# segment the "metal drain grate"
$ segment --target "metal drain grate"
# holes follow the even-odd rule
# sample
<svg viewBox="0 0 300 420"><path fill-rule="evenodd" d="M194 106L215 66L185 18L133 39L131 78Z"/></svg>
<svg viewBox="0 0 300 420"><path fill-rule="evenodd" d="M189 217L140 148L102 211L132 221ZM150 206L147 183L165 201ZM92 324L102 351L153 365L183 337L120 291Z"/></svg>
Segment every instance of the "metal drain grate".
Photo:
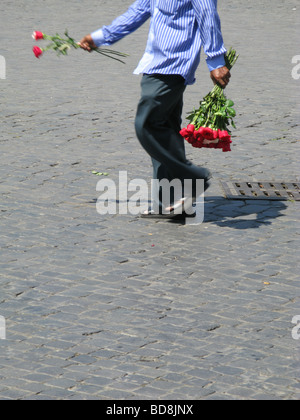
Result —
<svg viewBox="0 0 300 420"><path fill-rule="evenodd" d="M279 200L289 200L300 201L300 183L294 182L284 183L286 182L220 182L227 198L230 199L236 199Z"/></svg>

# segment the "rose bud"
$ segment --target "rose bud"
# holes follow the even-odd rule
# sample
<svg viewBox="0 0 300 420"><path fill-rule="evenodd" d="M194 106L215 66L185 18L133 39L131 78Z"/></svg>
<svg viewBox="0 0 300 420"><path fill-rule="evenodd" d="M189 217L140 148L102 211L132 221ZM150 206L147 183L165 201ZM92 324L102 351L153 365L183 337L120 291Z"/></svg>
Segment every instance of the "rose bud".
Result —
<svg viewBox="0 0 300 420"><path fill-rule="evenodd" d="M186 129L187 129L188 133L189 132L192 136L195 130L195 126L193 124L189 124Z"/></svg>
<svg viewBox="0 0 300 420"><path fill-rule="evenodd" d="M34 46L33 48L33 52L38 59L43 53L43 50L37 46Z"/></svg>
<svg viewBox="0 0 300 420"><path fill-rule="evenodd" d="M189 137L189 133L186 128L184 128L180 131L180 135L185 138L188 137Z"/></svg>
<svg viewBox="0 0 300 420"><path fill-rule="evenodd" d="M44 35L43 33L39 31L35 31L32 36L33 39L38 40L44 39Z"/></svg>
<svg viewBox="0 0 300 420"><path fill-rule="evenodd" d="M218 132L218 136L220 140L225 141L230 141L231 137L228 132L229 131L223 130L219 130Z"/></svg>

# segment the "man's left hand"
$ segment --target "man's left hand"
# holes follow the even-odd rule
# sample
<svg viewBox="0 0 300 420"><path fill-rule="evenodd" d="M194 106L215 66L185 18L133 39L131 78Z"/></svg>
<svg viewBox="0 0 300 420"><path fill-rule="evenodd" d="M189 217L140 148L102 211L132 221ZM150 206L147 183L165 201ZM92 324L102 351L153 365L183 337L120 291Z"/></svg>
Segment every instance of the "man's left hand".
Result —
<svg viewBox="0 0 300 420"><path fill-rule="evenodd" d="M79 43L79 44L83 49L89 51L90 53L93 49L97 48L93 40L91 35L86 35Z"/></svg>
<svg viewBox="0 0 300 420"><path fill-rule="evenodd" d="M213 80L214 84L217 84L224 89L228 84L230 80L231 76L230 72L226 66L225 66L218 69L211 71L211 79Z"/></svg>

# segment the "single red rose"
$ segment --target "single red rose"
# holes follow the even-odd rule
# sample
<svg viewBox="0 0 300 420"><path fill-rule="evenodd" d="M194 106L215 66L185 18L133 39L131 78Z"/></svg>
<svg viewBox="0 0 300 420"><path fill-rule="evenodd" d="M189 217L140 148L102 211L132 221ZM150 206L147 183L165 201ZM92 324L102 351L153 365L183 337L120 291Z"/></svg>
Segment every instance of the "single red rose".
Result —
<svg viewBox="0 0 300 420"><path fill-rule="evenodd" d="M186 128L184 128L180 131L180 135L185 138L189 135L189 134Z"/></svg>
<svg viewBox="0 0 300 420"><path fill-rule="evenodd" d="M204 127L202 131L202 134L205 139L210 140L214 140L214 130L213 130L209 127Z"/></svg>
<svg viewBox="0 0 300 420"><path fill-rule="evenodd" d="M194 134L193 138L191 138L191 142L189 143L191 143L193 147L200 148L202 147L202 143L203 139L200 137L196 138Z"/></svg>
<svg viewBox="0 0 300 420"><path fill-rule="evenodd" d="M201 129L194 131L193 136L196 140L203 140L204 138L201 133L200 130Z"/></svg>
<svg viewBox="0 0 300 420"><path fill-rule="evenodd" d="M188 143L192 144L195 140L193 136L194 135L189 132L188 132L186 128L185 128L180 131L180 135L187 141L188 141Z"/></svg>
<svg viewBox="0 0 300 420"><path fill-rule="evenodd" d="M37 46L34 46L33 48L33 52L38 59L43 53L43 50Z"/></svg>
<svg viewBox="0 0 300 420"><path fill-rule="evenodd" d="M43 33L39 31L37 31L33 32L33 36L32 34L33 39L38 40L44 39L44 35Z"/></svg>
<svg viewBox="0 0 300 420"><path fill-rule="evenodd" d="M191 134L193 134L195 130L195 126L193 124L189 124L187 127L187 131Z"/></svg>
<svg viewBox="0 0 300 420"><path fill-rule="evenodd" d="M204 137L203 132L204 134L205 127L200 127L198 130L198 131L201 135L203 139Z"/></svg>
<svg viewBox="0 0 300 420"><path fill-rule="evenodd" d="M231 136L229 134L226 130L218 130L218 136L220 140L225 141L229 141L231 140Z"/></svg>

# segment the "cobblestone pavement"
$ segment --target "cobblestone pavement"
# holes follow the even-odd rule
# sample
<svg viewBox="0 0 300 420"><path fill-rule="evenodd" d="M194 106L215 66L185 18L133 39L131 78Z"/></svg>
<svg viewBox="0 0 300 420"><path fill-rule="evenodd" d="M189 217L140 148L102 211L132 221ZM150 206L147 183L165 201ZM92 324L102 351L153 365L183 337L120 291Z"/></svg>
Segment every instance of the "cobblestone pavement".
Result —
<svg viewBox="0 0 300 420"><path fill-rule="evenodd" d="M205 220L199 225L146 221L132 215L100 216L95 210L97 177L92 170L108 172L111 179L117 180L119 171L127 170L129 178L151 179L150 160L136 141L133 122L140 92L139 77L131 75L145 48L148 24L118 44L117 49L130 53L126 66L82 51L60 58L50 52L38 61L32 54L32 30L41 30L50 34L68 29L70 34L78 38L109 22L130 4L130 0L101 1L77 2L64 0L47 2L30 0L14 2L2 0L0 7L2 40L0 54L6 59L6 80L0 80L1 104L0 158L1 264L0 315L6 319L6 340L0 340L0 399L7 399L299 399L299 341L292 338L293 318L299 314L299 201L232 201L224 198L219 180L260 181L299 181L299 81L292 78L292 57L300 54L297 29L300 8L296 0L273 0L272 5L264 0L218 2L226 45L235 47L241 54L226 95L235 100L238 114L232 153L188 148L190 159L213 170L214 182L205 199ZM185 96L185 114L212 88L208 72L203 59L197 75L197 83L188 89Z"/></svg>

